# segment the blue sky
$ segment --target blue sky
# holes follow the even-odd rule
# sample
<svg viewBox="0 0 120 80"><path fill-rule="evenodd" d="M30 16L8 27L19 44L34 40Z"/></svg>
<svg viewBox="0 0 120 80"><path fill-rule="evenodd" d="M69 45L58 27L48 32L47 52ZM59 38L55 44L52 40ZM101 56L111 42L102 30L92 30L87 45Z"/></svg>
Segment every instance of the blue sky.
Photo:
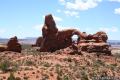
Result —
<svg viewBox="0 0 120 80"><path fill-rule="evenodd" d="M90 33L92 34L102 30L107 32L109 39L116 40L120 40L120 37L117 36L120 34L120 0L0 0L0 37L3 38L9 38L16 35L18 38L33 37L37 37L41 36L41 29L43 25L44 21L44 16L48 14L52 14L56 22L57 26L59 29L59 30L72 28L79 29L81 32L86 31L89 35Z"/></svg>

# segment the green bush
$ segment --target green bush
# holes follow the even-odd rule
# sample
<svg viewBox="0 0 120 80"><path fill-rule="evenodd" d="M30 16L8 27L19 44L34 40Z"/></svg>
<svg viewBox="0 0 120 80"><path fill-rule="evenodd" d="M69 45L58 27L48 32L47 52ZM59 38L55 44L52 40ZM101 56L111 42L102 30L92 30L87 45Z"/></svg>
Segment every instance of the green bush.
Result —
<svg viewBox="0 0 120 80"><path fill-rule="evenodd" d="M0 68L3 72L7 72L9 69L11 63L7 60L6 60L2 62L1 61Z"/></svg>

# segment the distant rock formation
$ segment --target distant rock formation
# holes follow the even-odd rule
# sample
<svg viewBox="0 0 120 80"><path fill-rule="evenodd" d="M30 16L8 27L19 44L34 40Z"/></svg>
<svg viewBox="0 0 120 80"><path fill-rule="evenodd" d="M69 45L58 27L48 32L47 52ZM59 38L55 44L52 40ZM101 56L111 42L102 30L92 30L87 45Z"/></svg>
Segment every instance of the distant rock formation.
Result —
<svg viewBox="0 0 120 80"><path fill-rule="evenodd" d="M8 46L0 45L0 52L6 51L7 47Z"/></svg>
<svg viewBox="0 0 120 80"><path fill-rule="evenodd" d="M43 39L43 37L38 37L35 44L32 45L32 47L40 47L42 43Z"/></svg>
<svg viewBox="0 0 120 80"><path fill-rule="evenodd" d="M16 36L11 38L10 39L7 44L7 50L9 51L20 52L20 54L22 49L21 46L18 42L18 40Z"/></svg>

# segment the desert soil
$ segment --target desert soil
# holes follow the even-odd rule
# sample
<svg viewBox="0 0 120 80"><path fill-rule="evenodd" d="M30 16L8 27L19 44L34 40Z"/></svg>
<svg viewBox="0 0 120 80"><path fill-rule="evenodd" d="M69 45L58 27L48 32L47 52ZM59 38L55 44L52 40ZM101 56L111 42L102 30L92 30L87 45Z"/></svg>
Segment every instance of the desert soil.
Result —
<svg viewBox="0 0 120 80"><path fill-rule="evenodd" d="M7 61L8 63L5 64L9 64L7 68L9 69L5 72L0 68L0 80L7 80L10 75L11 72L17 80L91 80L94 78L100 78L105 76L117 78L119 77L120 79L120 51L119 47L118 49L113 49L112 51L113 55L111 56L104 55L102 54L98 56L97 54L101 54L99 53L90 53L82 52L83 55L71 55L63 53L61 53L58 51L57 51L53 53L45 53L39 52L33 49L24 49L22 52L22 53L11 52L11 51L0 52L0 66L1 66L3 62Z"/></svg>

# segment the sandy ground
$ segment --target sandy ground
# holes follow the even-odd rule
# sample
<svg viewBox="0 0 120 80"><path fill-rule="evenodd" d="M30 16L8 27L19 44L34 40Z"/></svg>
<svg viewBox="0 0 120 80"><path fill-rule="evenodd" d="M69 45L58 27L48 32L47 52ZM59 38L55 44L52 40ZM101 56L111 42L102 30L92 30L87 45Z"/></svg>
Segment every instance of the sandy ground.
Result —
<svg viewBox="0 0 120 80"><path fill-rule="evenodd" d="M23 50L22 53L10 52L11 51L0 52L0 65L5 61L7 61L11 64L8 66L8 70L7 72L3 72L3 71L0 67L0 80L7 80L10 75L11 71L17 79L18 77L19 79L20 80L88 80L86 79L91 80L94 78L101 78L105 76L107 76L117 78L119 77L120 79L120 49L115 49L113 48L112 50L113 56L109 56L103 55L103 54L98 57L99 56L95 55L99 53L90 53L82 52L83 55L71 55L63 53L56 52L52 53L41 53L34 50Z"/></svg>

